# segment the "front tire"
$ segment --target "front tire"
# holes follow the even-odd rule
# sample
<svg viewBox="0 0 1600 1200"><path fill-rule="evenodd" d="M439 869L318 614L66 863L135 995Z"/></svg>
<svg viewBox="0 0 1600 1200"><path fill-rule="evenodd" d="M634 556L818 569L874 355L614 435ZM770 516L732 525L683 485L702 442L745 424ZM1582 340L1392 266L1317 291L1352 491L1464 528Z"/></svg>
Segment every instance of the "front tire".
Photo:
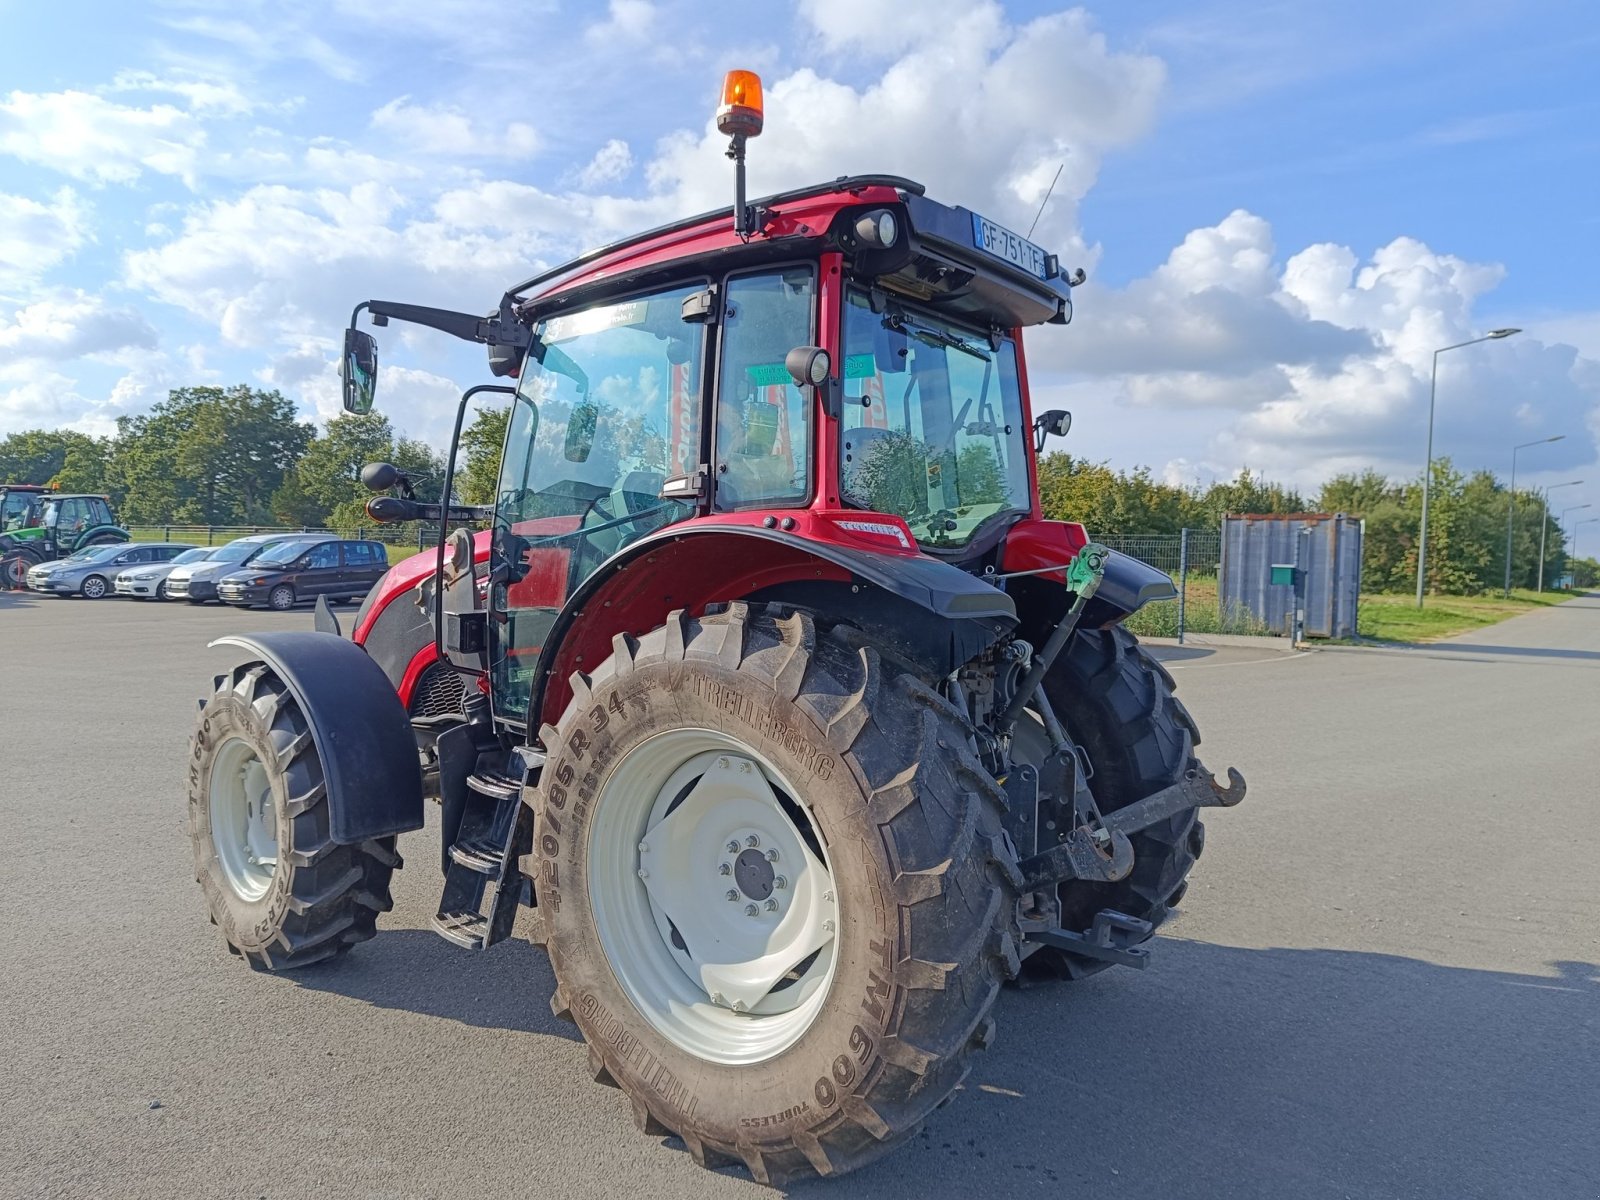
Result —
<svg viewBox="0 0 1600 1200"><path fill-rule="evenodd" d="M293 607L296 601L296 595L293 587L287 584L274 587L268 594L268 606L275 611L288 611ZM251 607L246 604L240 607Z"/></svg>
<svg viewBox="0 0 1600 1200"><path fill-rule="evenodd" d="M1000 827L1003 796L970 752L961 715L925 683L889 669L872 648L843 630L821 633L808 615L739 604L696 621L680 613L640 640L622 634L592 676L573 675L573 698L557 725L540 731L548 756L535 798L536 848L523 865L536 882L542 930L558 985L552 1008L575 1020L587 1041L594 1077L627 1091L642 1132L678 1135L701 1166L741 1162L763 1184L854 1170L913 1135L968 1074L970 1053L992 1039L990 1011L1002 982L1018 970L1014 860ZM783 938L790 910L768 911L766 900L807 886L830 894L804 915L832 925L809 958L786 962L811 946ZM760 945L786 947L782 962L742 958L740 929L771 921ZM760 862L767 847L778 852L770 874L807 862L782 890ZM714 996L727 979L749 991ZM787 829L773 817L769 795L788 817Z"/></svg>
<svg viewBox="0 0 1600 1200"><path fill-rule="evenodd" d="M188 777L188 820L196 871L213 922L219 926L230 949L258 967L273 970L297 968L335 957L375 935L377 914L391 909L390 878L401 863L391 836L350 846L333 842L322 766L301 710L283 681L263 662L243 665L223 678L202 711L192 741Z"/></svg>
<svg viewBox="0 0 1600 1200"><path fill-rule="evenodd" d="M166 581L161 581L156 587L153 598L158 601L167 601L169 598Z"/></svg>
<svg viewBox="0 0 1600 1200"><path fill-rule="evenodd" d="M93 600L101 599L107 594L109 587L107 580L103 577L98 575L89 575L80 586L80 594L83 598Z"/></svg>

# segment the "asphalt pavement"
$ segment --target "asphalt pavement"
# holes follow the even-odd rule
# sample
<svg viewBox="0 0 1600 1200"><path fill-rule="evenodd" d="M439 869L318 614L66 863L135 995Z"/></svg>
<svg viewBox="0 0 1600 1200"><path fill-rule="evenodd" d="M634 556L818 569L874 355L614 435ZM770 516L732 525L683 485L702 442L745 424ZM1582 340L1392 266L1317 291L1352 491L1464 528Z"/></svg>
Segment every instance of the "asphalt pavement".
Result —
<svg viewBox="0 0 1600 1200"><path fill-rule="evenodd" d="M1150 968L1002 995L997 1040L958 1095L908 1147L845 1181L795 1187L806 1196L923 1198L986 1195L1154 1198L1600 1197L1600 596L1588 597L1426 649L1279 654L1228 647L1161 650L1206 737L1200 752L1213 771L1237 765L1251 785L1243 806L1208 817L1208 844L1182 911L1158 938ZM224 631L311 627L311 617L117 601L66 601L0 592L0 1197L752 1196L765 1193L739 1172L702 1173L673 1142L639 1135L620 1092L591 1084L572 1028L549 1016L550 972L542 954L520 939L475 956L426 931L439 890L433 829L404 837L395 911L344 961L286 977L254 973L228 954L204 915L184 827L183 766L196 703L237 652L205 645Z"/></svg>

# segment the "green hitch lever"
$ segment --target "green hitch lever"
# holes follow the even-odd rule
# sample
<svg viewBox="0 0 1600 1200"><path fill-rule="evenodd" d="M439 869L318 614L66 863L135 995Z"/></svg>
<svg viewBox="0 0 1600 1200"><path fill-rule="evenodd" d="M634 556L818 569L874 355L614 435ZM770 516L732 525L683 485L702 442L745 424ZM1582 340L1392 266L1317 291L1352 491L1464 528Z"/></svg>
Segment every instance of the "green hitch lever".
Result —
<svg viewBox="0 0 1600 1200"><path fill-rule="evenodd" d="M997 723L997 728L1004 732L1012 727L1041 684L1044 677L1074 631L1086 604L1097 592L1102 582L1111 551L1101 544L1090 542L1083 547L1067 567L1067 586L1075 595L1075 599L1060 622L1034 658L1033 664Z"/></svg>

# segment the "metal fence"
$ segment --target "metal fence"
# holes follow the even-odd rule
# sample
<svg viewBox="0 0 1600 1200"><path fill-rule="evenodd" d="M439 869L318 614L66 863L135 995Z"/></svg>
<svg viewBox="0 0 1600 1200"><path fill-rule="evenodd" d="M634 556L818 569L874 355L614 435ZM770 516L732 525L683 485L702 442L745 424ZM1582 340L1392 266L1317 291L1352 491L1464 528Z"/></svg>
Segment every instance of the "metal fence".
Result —
<svg viewBox="0 0 1600 1200"><path fill-rule="evenodd" d="M1181 642L1190 634L1221 634L1271 637L1279 633L1239 604L1224 604L1218 591L1222 556L1221 530L1184 529L1178 533L1158 535L1103 535L1094 539L1114 550L1142 560L1172 576L1180 592L1175 600L1149 604L1125 622L1130 631L1145 637L1175 637Z"/></svg>
<svg viewBox="0 0 1600 1200"><path fill-rule="evenodd" d="M437 543L437 526L418 523L409 523L401 525L339 529L261 525L251 526L219 526L170 524L129 526L133 541L192 543L196 545L221 545L240 537L264 534L302 534L334 536L378 541L399 548L420 550Z"/></svg>

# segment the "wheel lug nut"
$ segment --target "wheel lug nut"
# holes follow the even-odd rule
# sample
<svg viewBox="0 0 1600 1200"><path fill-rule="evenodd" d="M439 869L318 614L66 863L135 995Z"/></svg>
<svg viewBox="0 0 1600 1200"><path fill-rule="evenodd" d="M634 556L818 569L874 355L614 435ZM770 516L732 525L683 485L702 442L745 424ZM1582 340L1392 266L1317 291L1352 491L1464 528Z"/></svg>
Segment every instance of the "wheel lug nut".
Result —
<svg viewBox="0 0 1600 1200"><path fill-rule="evenodd" d="M644 867L639 868L637 873L639 878L644 879L648 879L648 872Z"/></svg>
<svg viewBox="0 0 1600 1200"><path fill-rule="evenodd" d="M759 908L753 903L747 904L744 911L747 916L754 917L759 914Z"/></svg>
<svg viewBox="0 0 1600 1200"><path fill-rule="evenodd" d="M787 880L785 876L781 875L774 876L773 885L774 889L779 890L784 890L787 886Z"/></svg>
<svg viewBox="0 0 1600 1200"><path fill-rule="evenodd" d="M736 840L730 840L727 844L726 848L729 853L736 854L740 851L741 847L739 842Z"/></svg>
<svg viewBox="0 0 1600 1200"><path fill-rule="evenodd" d="M778 901L770 897L765 903L766 911L773 912L778 911L779 907Z"/></svg>
<svg viewBox="0 0 1600 1200"><path fill-rule="evenodd" d="M765 856L768 862L774 863L778 861L780 857L779 851L776 848L768 850Z"/></svg>
<svg viewBox="0 0 1600 1200"><path fill-rule="evenodd" d="M729 889L725 894L726 900L730 902L738 901L739 897L739 892L734 889Z"/></svg>
<svg viewBox="0 0 1600 1200"><path fill-rule="evenodd" d="M746 846L750 848L757 848L761 844L758 835L752 834L745 839Z"/></svg>
<svg viewBox="0 0 1600 1200"><path fill-rule="evenodd" d="M649 845L645 842L641 841L638 846L639 853L644 854L649 852Z"/></svg>
<svg viewBox="0 0 1600 1200"><path fill-rule="evenodd" d="M728 758L724 757L720 757L717 761L717 766L721 769L725 770L730 768L730 763Z"/></svg>
<svg viewBox="0 0 1600 1200"><path fill-rule="evenodd" d="M835 928L835 922L830 919L823 922L823 930L829 932L833 932Z"/></svg>
<svg viewBox="0 0 1600 1200"><path fill-rule="evenodd" d="M731 874L732 868L728 862L722 862L719 866L719 874L723 876L727 876Z"/></svg>

